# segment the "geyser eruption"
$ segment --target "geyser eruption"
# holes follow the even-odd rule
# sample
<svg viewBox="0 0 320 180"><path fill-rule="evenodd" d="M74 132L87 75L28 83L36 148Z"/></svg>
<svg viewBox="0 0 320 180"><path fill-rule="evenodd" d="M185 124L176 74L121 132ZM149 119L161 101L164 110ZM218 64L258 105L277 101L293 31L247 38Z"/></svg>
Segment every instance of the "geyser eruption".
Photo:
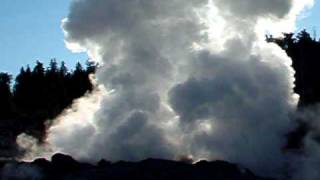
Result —
<svg viewBox="0 0 320 180"><path fill-rule="evenodd" d="M285 143L285 134L296 126L289 116L296 108L297 96L293 93L294 79L290 60L285 53L273 44L267 44L263 38L266 32L278 33L293 29L296 16L301 10L312 2L296 0L206 0L74 0L71 5L70 13L62 25L66 35L67 46L74 51L87 51L90 57L102 65L95 78L100 86L95 94L75 103L74 107L58 118L57 123L48 130L48 141L56 150L70 154L79 159L92 161L102 158L113 160L139 160L151 157L156 158L175 159L181 156L191 156L195 159L221 159L241 164L263 175L278 175L283 169L286 159L281 149Z"/></svg>

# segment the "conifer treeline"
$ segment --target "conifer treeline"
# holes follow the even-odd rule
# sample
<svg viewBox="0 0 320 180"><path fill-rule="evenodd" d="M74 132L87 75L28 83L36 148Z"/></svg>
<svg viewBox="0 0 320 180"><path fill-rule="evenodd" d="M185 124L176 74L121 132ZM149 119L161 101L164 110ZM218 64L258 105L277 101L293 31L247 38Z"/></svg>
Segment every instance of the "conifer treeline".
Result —
<svg viewBox="0 0 320 180"><path fill-rule="evenodd" d="M295 87L294 91L300 95L299 106L298 111L302 111L306 108L316 105L320 103L320 41L313 37L305 30L304 30L297 34L289 33L284 34L284 38L279 38L267 37L267 41L276 43L285 50L288 55L292 60L292 65L295 71ZM298 124L297 128L291 132L287 133L288 141L284 149L293 149L295 150L303 148L304 145L303 140L306 135L312 130L312 123L307 123L315 120L309 119L305 119L308 117L304 117L303 119L298 118L296 120Z"/></svg>
<svg viewBox="0 0 320 180"><path fill-rule="evenodd" d="M285 33L283 38L277 38L267 37L267 41L276 43L285 50L289 57L291 57L293 63L292 65L295 71L295 92L300 95L300 101L299 103L300 107L306 107L304 106L314 105L320 102L320 41L310 35L306 30L302 30L302 31L295 35L294 33Z"/></svg>
<svg viewBox="0 0 320 180"><path fill-rule="evenodd" d="M33 68L29 67L22 67L13 84L11 84L12 76L7 73L0 73L0 125L2 126L2 130L1 134L8 132L14 137L20 133L25 132L41 139L45 130L45 121L52 119L58 115L67 107L71 105L73 100L82 96L87 92L92 91L93 87L88 76L96 71L96 64L87 61L86 68L83 68L81 64L77 63L73 71L69 71L64 62L59 65L55 59L50 62L49 67L45 67L42 63L38 61Z"/></svg>

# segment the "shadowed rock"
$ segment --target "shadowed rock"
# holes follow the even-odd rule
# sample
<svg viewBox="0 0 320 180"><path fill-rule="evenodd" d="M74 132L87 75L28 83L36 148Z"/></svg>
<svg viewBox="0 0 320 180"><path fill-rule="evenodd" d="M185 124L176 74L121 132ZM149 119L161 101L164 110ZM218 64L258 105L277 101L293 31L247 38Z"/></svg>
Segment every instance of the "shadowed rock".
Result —
<svg viewBox="0 0 320 180"><path fill-rule="evenodd" d="M34 179L31 173L20 173L16 170L23 171L27 168L28 172L36 173L36 179L46 179L50 180L57 179L85 179L96 180L108 179L112 180L116 179L129 180L135 179L144 180L164 180L171 179L194 180L194 179L201 180L267 180L267 178L262 178L255 175L248 169L242 168L237 165L222 161L214 161L210 162L206 161L201 161L197 163L193 164L177 161L154 159L149 159L138 162L128 162L122 161L114 163L104 160L99 161L97 165L93 165L76 161L71 156L60 154L56 154L51 158L51 162L45 159L37 159L30 163L24 162L20 163L14 162L9 163L2 168L2 179L14 179L19 180ZM10 174L12 172L16 173L14 175Z"/></svg>

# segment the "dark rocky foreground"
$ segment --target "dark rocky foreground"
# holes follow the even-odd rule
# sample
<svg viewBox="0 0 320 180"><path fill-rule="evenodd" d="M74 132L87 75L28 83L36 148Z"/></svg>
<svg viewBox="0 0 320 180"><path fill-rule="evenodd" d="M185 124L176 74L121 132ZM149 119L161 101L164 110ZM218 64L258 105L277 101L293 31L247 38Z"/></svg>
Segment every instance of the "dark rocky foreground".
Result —
<svg viewBox="0 0 320 180"><path fill-rule="evenodd" d="M168 180L172 179L187 180L268 180L268 178L263 178L255 176L252 172L247 169L239 168L237 165L222 161L215 161L209 162L205 161L201 161L195 164L190 164L182 162L154 159L149 159L139 162L126 162L122 161L115 163L111 163L105 160L101 160L97 165L93 165L85 163L78 162L71 157L61 154L57 154L52 157L51 162L44 159L38 159L32 162L14 162L14 161L1 164L1 179L6 180L20 180L43 179L53 180L62 179L70 179L93 180L97 179L116 180L131 180L135 179L144 180Z"/></svg>

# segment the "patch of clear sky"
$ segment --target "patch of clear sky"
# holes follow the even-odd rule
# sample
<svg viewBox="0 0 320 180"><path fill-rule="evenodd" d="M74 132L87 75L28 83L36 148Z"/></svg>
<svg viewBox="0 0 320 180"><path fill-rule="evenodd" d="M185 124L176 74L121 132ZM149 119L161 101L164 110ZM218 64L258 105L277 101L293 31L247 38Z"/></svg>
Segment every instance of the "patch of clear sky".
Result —
<svg viewBox="0 0 320 180"><path fill-rule="evenodd" d="M73 67L77 61L83 62L88 58L85 53L78 54L74 54L65 48L63 36L63 33L60 27L61 21L68 13L68 7L71 0L0 0L0 70L14 74L18 73L21 67L29 64L33 66L38 59L46 65L47 65L51 58L55 58L59 61L65 61L68 67Z"/></svg>

